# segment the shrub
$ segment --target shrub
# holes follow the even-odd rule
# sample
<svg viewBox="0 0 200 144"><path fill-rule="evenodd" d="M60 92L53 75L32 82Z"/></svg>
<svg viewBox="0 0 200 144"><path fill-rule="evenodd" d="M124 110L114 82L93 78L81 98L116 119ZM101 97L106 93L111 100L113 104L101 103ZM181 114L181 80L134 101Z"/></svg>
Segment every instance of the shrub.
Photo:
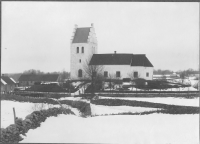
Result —
<svg viewBox="0 0 200 144"><path fill-rule="evenodd" d="M47 117L52 116L56 116L59 114L65 113L66 114L74 114L71 110L67 109L59 108L50 108L52 109L37 111L35 111L29 115L26 116L25 120L24 120L17 118L16 120L16 124L13 124L4 129L5 128L1 128L1 143L17 143L24 139L19 135L21 134L25 135L25 133L27 133L29 129L34 129L40 126L41 122L43 122L45 121Z"/></svg>
<svg viewBox="0 0 200 144"><path fill-rule="evenodd" d="M77 108L82 114L82 116L85 116L83 117L91 115L91 111L90 104L86 102L80 101L75 101L67 100L63 100L59 102L62 104L66 104L72 106L73 108Z"/></svg>
<svg viewBox="0 0 200 144"><path fill-rule="evenodd" d="M40 98L25 97L14 95L1 95L1 100L12 100L22 102L26 102L39 103L41 104L36 104L35 107L32 108L35 110L39 110L43 109L44 104L41 103L43 103L57 105L58 103L58 102L52 99L46 98L38 99ZM66 104L78 109L82 114L84 116L89 116L91 113L90 104L82 101L65 100L60 101L61 104Z"/></svg>

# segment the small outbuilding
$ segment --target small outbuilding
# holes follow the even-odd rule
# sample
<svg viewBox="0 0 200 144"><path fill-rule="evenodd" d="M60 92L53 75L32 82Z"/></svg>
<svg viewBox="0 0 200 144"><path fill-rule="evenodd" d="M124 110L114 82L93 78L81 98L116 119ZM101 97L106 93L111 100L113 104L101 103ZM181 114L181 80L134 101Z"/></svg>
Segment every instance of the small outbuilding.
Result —
<svg viewBox="0 0 200 144"><path fill-rule="evenodd" d="M60 75L58 74L22 74L19 79L19 85L22 86L31 86L35 84L36 83L44 83L55 82L59 82L60 78Z"/></svg>
<svg viewBox="0 0 200 144"><path fill-rule="evenodd" d="M15 87L17 86L17 83L14 81L15 80L7 76L2 75L1 78L1 93L6 93L13 92Z"/></svg>

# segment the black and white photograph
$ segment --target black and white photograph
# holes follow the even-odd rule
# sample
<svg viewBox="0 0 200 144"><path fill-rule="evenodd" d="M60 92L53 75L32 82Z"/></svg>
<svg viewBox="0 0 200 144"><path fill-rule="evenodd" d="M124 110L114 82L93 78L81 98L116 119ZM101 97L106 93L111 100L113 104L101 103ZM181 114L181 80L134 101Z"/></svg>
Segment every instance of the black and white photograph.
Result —
<svg viewBox="0 0 200 144"><path fill-rule="evenodd" d="M199 103L199 51L200 29L200 2L139 2L83 1L1 1L1 138L0 143L85 143L130 144L199 144L199 116L200 112Z"/></svg>

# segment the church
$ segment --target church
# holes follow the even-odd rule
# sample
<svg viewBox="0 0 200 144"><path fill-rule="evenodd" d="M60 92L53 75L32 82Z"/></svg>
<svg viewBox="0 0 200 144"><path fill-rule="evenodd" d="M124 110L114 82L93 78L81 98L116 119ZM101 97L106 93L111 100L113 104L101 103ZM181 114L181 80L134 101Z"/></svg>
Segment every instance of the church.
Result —
<svg viewBox="0 0 200 144"><path fill-rule="evenodd" d="M97 38L95 32L94 26L95 25L91 24L91 27L86 27L78 28L77 24L75 26L72 37L71 41L70 54L70 71L71 79L83 79L85 75L84 69L84 65L86 61L89 61L89 65L99 65L103 66L103 70L102 75L106 78L110 75L112 75L117 78L121 79L126 78L143 78L147 80L152 80L153 76L153 66L145 54L139 54L121 53L117 53L116 51L110 54L98 54L98 47Z"/></svg>

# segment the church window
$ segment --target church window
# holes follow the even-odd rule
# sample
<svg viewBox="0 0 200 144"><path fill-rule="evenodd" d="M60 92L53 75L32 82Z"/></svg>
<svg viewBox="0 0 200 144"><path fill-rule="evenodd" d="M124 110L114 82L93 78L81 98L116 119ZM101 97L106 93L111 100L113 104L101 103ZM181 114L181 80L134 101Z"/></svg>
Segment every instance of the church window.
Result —
<svg viewBox="0 0 200 144"><path fill-rule="evenodd" d="M79 53L79 47L77 47L77 53Z"/></svg>
<svg viewBox="0 0 200 144"><path fill-rule="evenodd" d="M82 53L84 53L84 47L82 47Z"/></svg>
<svg viewBox="0 0 200 144"><path fill-rule="evenodd" d="M147 71L146 76L147 77L149 77L149 73Z"/></svg>
<svg viewBox="0 0 200 144"><path fill-rule="evenodd" d="M116 71L116 77L120 77L120 71Z"/></svg>
<svg viewBox="0 0 200 144"><path fill-rule="evenodd" d="M134 72L134 78L138 78L138 72Z"/></svg>
<svg viewBox="0 0 200 144"><path fill-rule="evenodd" d="M108 77L108 72L106 71L104 71L104 77Z"/></svg>
<svg viewBox="0 0 200 144"><path fill-rule="evenodd" d="M82 77L82 70L80 68L78 71L78 77Z"/></svg>
<svg viewBox="0 0 200 144"><path fill-rule="evenodd" d="M79 59L79 63L81 63L81 59Z"/></svg>

